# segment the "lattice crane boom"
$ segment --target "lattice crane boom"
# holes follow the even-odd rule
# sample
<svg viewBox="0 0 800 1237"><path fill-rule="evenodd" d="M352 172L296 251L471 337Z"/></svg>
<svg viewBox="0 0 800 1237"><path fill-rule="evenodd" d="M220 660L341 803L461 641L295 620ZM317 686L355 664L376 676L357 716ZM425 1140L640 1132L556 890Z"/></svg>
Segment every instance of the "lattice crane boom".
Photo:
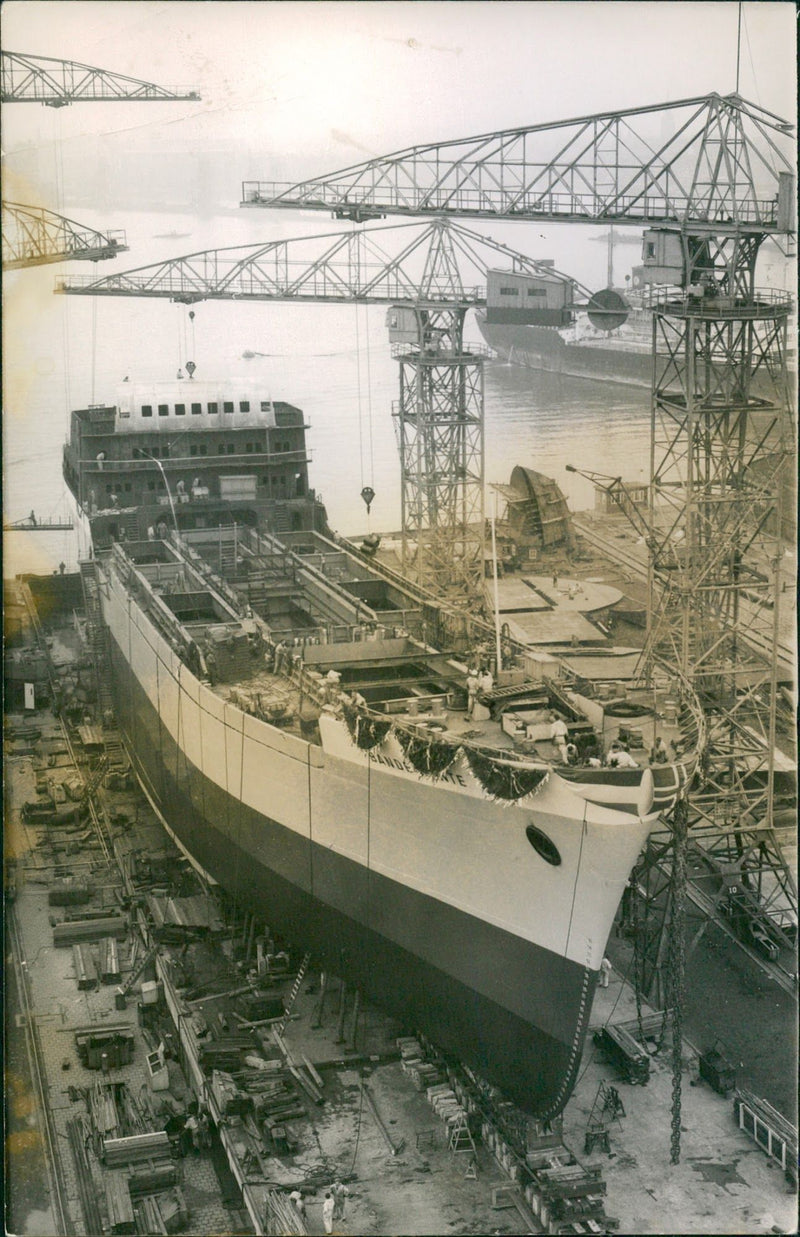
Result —
<svg viewBox="0 0 800 1237"><path fill-rule="evenodd" d="M792 162L785 149L793 131L786 121L736 95L712 94L680 101L527 126L450 141L414 146L291 186L280 182L247 181L242 185L242 206L325 210L358 221L390 214L423 216L445 214L475 217L679 226L690 220L694 228L717 231L744 228L763 235L794 230ZM671 136L658 141L659 121L675 127Z"/></svg>
<svg viewBox="0 0 800 1237"><path fill-rule="evenodd" d="M11 270L57 262L75 260L98 261L113 258L128 249L125 231L118 230L102 233L46 209L3 201L2 264L4 270Z"/></svg>
<svg viewBox="0 0 800 1237"><path fill-rule="evenodd" d="M486 270L501 257L522 271L553 276L553 268L443 219L430 222L379 227L196 253L96 280L73 277L60 281L57 290L69 294L164 297L188 305L204 299L390 304L389 324L394 354L400 365L400 396L396 409L401 459L401 513L404 566L419 584L474 607L482 592L484 571L484 518L483 355L463 342L464 321L469 308L485 304ZM383 248L390 242L397 251L393 256Z"/></svg>
<svg viewBox="0 0 800 1237"><path fill-rule="evenodd" d="M279 240L260 245L247 245L201 251L97 279L74 277L58 282L57 291L75 295L161 297L185 303L209 299L232 299L378 303L469 307L485 304L485 273L491 263L502 258L520 271L568 279L550 266L444 219L428 223L408 223ZM395 240L401 246L397 255L388 251ZM570 280L581 293L589 296L588 289Z"/></svg>
<svg viewBox="0 0 800 1237"><path fill-rule="evenodd" d="M200 100L200 95L194 90L166 87L104 69L56 58L2 51L2 85L0 91L0 101L7 103L33 102L57 108L76 102L93 101L157 101Z"/></svg>

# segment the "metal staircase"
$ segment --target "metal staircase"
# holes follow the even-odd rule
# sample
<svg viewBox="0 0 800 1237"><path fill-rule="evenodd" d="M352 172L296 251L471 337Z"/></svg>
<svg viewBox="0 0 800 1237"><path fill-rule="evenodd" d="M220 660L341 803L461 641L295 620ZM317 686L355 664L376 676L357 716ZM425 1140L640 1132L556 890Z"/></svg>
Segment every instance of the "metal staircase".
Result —
<svg viewBox="0 0 800 1237"><path fill-rule="evenodd" d="M294 1003L296 999L310 962L311 954L307 952L302 960L301 964L286 1002L284 1016L278 1024L276 1029L281 1036L283 1034L288 1023Z"/></svg>

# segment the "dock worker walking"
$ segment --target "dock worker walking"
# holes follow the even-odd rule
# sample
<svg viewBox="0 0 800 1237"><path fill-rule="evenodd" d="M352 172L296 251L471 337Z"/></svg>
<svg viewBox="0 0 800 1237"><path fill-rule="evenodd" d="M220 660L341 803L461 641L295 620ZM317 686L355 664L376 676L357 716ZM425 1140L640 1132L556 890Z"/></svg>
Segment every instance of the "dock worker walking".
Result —
<svg viewBox="0 0 800 1237"><path fill-rule="evenodd" d="M609 985L609 979L612 965L607 957L604 957L601 962L600 967L600 986L607 989Z"/></svg>
<svg viewBox="0 0 800 1237"><path fill-rule="evenodd" d="M334 1221L343 1221L345 1217L345 1213L346 1199L350 1192L344 1184L336 1180L331 1187L331 1192L334 1199L334 1206L333 1217Z"/></svg>
<svg viewBox="0 0 800 1237"><path fill-rule="evenodd" d="M326 1192L322 1210L324 1229L326 1234L331 1234L333 1231L333 1226L335 1203L333 1196L330 1191Z"/></svg>
<svg viewBox="0 0 800 1237"><path fill-rule="evenodd" d="M305 1205L302 1194L299 1190L294 1190L289 1194L289 1198L295 1208L301 1217L305 1217L306 1213Z"/></svg>

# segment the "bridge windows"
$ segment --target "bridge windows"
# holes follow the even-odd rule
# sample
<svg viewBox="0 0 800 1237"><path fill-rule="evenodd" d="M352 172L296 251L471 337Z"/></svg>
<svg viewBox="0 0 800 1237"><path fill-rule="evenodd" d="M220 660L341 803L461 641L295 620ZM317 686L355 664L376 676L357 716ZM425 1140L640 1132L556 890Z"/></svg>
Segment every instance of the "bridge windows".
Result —
<svg viewBox="0 0 800 1237"><path fill-rule="evenodd" d="M207 406L207 410L210 415L216 415L218 412L218 402L209 402Z"/></svg>
<svg viewBox="0 0 800 1237"><path fill-rule="evenodd" d="M169 412L169 406L166 404L158 404L158 415L161 417L166 417Z"/></svg>
<svg viewBox="0 0 800 1237"><path fill-rule="evenodd" d="M185 415L186 410L186 406L182 403L175 404L175 415L180 416Z"/></svg>
<svg viewBox="0 0 800 1237"><path fill-rule="evenodd" d="M250 400L242 400L239 404L239 408L240 412L250 412Z"/></svg>
<svg viewBox="0 0 800 1237"><path fill-rule="evenodd" d="M200 415L202 412L202 407L201 403L192 402L191 407L191 411L192 415Z"/></svg>
<svg viewBox="0 0 800 1237"><path fill-rule="evenodd" d="M223 401L223 412L226 414L232 414L234 411L234 405L233 401Z"/></svg>
<svg viewBox="0 0 800 1237"><path fill-rule="evenodd" d="M141 409L141 413L142 417L152 417L153 413L152 405L142 405Z"/></svg>

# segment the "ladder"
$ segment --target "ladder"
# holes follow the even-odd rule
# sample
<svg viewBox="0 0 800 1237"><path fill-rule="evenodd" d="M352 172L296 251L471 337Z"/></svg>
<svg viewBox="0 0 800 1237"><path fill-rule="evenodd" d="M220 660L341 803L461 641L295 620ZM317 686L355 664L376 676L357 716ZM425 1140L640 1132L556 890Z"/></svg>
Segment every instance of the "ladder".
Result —
<svg viewBox="0 0 800 1237"><path fill-rule="evenodd" d="M453 1155L466 1152L476 1158L477 1154L474 1142L469 1129L467 1115L463 1110L454 1117L450 1130L449 1148Z"/></svg>
<svg viewBox="0 0 800 1237"><path fill-rule="evenodd" d="M81 795L80 803L84 804L91 798L95 791L99 786L108 768L109 762L108 755L104 754L86 782Z"/></svg>
<svg viewBox="0 0 800 1237"><path fill-rule="evenodd" d="M291 1014L291 1011L308 968L311 956L310 952L307 952L303 958L299 969L285 1005L284 1016L278 1024L276 1029L280 1035L283 1035Z"/></svg>
<svg viewBox="0 0 800 1237"><path fill-rule="evenodd" d="M147 950L139 962L134 968L124 982L117 990L117 997L124 999L128 994L149 963L156 955L158 951L158 944Z"/></svg>

